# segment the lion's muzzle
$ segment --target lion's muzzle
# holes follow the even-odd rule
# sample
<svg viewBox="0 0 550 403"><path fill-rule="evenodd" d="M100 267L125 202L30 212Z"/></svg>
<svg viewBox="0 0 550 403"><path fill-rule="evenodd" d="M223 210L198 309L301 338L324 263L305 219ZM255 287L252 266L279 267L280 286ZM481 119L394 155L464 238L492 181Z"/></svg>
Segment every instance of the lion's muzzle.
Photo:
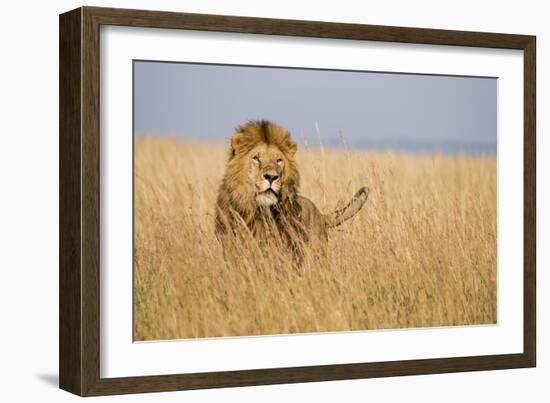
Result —
<svg viewBox="0 0 550 403"><path fill-rule="evenodd" d="M263 176L263 180L259 181L256 185L257 192L256 195L256 202L260 205L268 207L272 206L278 203L279 199L279 195L281 188L281 183L279 175L266 174Z"/></svg>
<svg viewBox="0 0 550 403"><path fill-rule="evenodd" d="M272 205L278 204L277 203L279 199L278 194L271 188L268 189L256 195L256 200L258 204L267 207L274 206Z"/></svg>

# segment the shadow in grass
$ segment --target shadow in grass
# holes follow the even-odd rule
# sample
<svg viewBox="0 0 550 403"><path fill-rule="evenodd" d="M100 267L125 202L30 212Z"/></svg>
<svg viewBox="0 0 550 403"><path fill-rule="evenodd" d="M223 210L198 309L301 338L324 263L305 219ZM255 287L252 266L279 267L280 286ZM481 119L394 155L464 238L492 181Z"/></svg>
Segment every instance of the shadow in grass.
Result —
<svg viewBox="0 0 550 403"><path fill-rule="evenodd" d="M37 379L38 379L50 386L57 388L59 387L59 375L56 373L40 373L35 375Z"/></svg>

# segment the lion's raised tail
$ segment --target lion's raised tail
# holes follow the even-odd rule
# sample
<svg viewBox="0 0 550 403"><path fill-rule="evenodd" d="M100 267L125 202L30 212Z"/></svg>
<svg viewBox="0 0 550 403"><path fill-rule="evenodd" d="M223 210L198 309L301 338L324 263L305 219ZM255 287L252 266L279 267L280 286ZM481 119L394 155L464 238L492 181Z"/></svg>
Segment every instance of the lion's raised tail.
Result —
<svg viewBox="0 0 550 403"><path fill-rule="evenodd" d="M362 207L366 201L368 197L369 190L367 187L363 187L358 190L349 203L343 208L331 213L324 215L325 222L328 228L332 228L338 226L347 220L353 217Z"/></svg>

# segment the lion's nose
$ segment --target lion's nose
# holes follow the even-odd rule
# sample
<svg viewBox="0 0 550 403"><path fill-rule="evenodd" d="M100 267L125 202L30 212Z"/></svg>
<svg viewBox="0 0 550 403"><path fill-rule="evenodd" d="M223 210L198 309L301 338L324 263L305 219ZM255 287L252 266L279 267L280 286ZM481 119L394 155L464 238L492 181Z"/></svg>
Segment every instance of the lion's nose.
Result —
<svg viewBox="0 0 550 403"><path fill-rule="evenodd" d="M269 181L270 185L272 183L280 177L277 175L268 174L264 174L264 178Z"/></svg>

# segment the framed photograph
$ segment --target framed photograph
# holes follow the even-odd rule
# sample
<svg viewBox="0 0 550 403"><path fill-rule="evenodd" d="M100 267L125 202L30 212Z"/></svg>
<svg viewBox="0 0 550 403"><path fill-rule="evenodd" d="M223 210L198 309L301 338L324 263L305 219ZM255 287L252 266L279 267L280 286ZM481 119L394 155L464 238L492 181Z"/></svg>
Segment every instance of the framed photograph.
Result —
<svg viewBox="0 0 550 403"><path fill-rule="evenodd" d="M534 367L536 362L535 267L536 243L535 36L84 7L60 15L60 388L83 396Z"/></svg>

